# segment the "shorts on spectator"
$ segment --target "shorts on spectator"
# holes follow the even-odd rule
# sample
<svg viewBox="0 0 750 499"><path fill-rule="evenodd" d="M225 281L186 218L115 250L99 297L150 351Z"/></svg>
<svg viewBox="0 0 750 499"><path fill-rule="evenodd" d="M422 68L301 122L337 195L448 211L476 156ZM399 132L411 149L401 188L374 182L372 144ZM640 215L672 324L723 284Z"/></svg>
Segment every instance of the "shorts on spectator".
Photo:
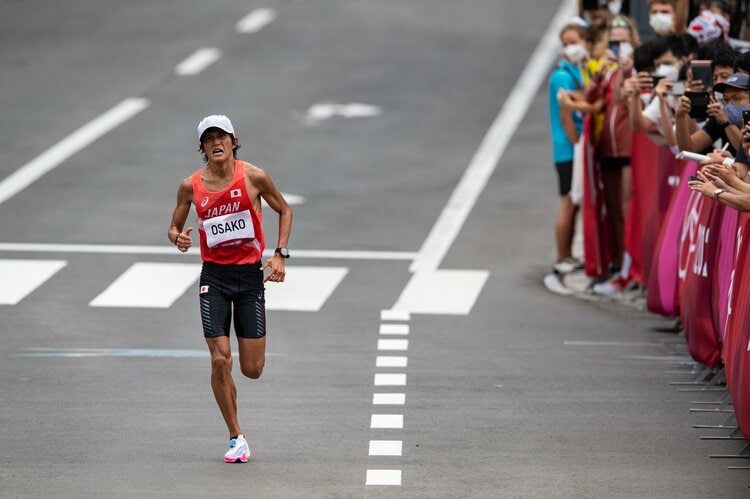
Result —
<svg viewBox="0 0 750 499"><path fill-rule="evenodd" d="M602 170L620 170L630 165L630 157L607 157L599 159L599 163Z"/></svg>
<svg viewBox="0 0 750 499"><path fill-rule="evenodd" d="M573 164L573 160L569 161L561 162L555 164L558 176L558 180L559 190L560 196L564 196L569 194L571 190L572 176Z"/></svg>

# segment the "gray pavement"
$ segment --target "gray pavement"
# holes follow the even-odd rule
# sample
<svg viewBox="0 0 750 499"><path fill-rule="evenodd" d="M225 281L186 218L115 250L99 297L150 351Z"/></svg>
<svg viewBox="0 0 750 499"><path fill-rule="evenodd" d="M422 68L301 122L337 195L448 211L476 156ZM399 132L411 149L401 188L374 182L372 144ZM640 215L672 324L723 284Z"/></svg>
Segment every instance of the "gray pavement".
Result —
<svg viewBox="0 0 750 499"><path fill-rule="evenodd" d="M707 455L737 451L740 443L702 441L692 424L717 422L717 416L689 414L691 401L716 395L681 393L668 384L671 356L684 356L681 337L660 331L668 322L621 303L586 301L550 294L541 283L552 257L552 220L557 198L547 135L546 95L542 87L440 269L489 270L490 274L469 315L411 314L408 341L407 368L376 368L381 311L391 308L411 278L408 258L300 257L302 250L417 252L558 8L559 2L409 0L394 2L312 0L137 2L0 0L0 182L83 125L129 97L146 98L149 106L0 205L0 243L69 244L52 250L0 250L0 260L60 260L68 263L15 305L0 305L0 497L746 497L749 475ZM269 310L268 364L260 381L238 379L240 416L255 454L247 465L224 465L225 428L211 394L193 287L167 308L91 307L89 302L137 262L198 263L197 255L148 254L149 247L169 248L165 235L178 182L200 166L194 129L202 115L218 112L230 114L242 143L240 157L268 170L282 191L306 198L295 210L290 266L345 267L349 272L317 312ZM329 102L377 105L383 114L368 118L333 117L311 126L302 119L312 105ZM219 48L222 57L197 75L176 76L173 67L201 47ZM274 8L278 18L255 34L237 34L234 22L258 8ZM374 440L401 440L402 456L368 456L368 443ZM401 470L401 485L366 485L367 470ZM403 414L403 429L370 429L372 414ZM376 373L405 373L406 387L373 387ZM373 406L373 393L405 392L404 406ZM78 252L83 244L130 245L135 250ZM267 209L264 222L269 246L274 246L276 217Z"/></svg>

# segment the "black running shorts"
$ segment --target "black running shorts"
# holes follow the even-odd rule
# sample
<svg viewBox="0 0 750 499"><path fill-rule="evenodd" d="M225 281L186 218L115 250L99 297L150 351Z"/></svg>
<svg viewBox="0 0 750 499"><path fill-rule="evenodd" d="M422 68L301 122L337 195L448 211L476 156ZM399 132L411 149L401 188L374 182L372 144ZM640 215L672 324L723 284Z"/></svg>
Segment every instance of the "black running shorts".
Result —
<svg viewBox="0 0 750 499"><path fill-rule="evenodd" d="M230 335L232 310L234 314L235 332L239 338L261 338L265 336L265 305L263 275L260 263L245 265L223 265L204 261L200 278L199 297L204 337L211 338Z"/></svg>

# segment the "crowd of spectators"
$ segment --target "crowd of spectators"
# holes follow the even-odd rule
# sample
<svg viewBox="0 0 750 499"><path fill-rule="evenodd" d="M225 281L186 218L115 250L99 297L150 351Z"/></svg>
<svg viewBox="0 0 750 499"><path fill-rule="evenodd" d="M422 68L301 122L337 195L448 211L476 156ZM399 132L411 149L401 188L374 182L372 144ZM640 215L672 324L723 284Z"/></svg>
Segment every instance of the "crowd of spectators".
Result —
<svg viewBox="0 0 750 499"><path fill-rule="evenodd" d="M636 23L627 15L628 3L617 0L583 4L580 14L561 29L562 58L549 78L548 97L553 156L558 178L560 203L555 223L556 258L553 264L554 275L561 277L582 268L582 261L573 254L573 244L581 197L584 121L588 117L588 136L596 166L599 170L608 223L601 229L608 239L610 259L607 274L597 276L589 289L596 294L611 295L639 285L632 277L629 256L624 243L628 202L633 188L630 165L635 133L643 134L656 144L670 148L675 155L686 152L696 154L702 169L688 184L690 188L738 210L750 211L750 158L750 53L743 53L730 45L734 4L725 0L690 3L684 0L648 0L648 22L654 34L642 41Z"/></svg>

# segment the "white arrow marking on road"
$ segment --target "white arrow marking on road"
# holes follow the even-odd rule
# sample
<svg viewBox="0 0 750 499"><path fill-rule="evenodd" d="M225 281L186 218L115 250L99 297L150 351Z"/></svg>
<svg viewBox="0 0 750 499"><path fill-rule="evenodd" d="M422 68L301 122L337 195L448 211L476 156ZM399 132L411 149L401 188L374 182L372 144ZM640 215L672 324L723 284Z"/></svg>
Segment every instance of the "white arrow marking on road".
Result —
<svg viewBox="0 0 750 499"><path fill-rule="evenodd" d="M261 8L253 11L243 18L238 21L235 26L235 30L239 33L245 34L256 33L276 19L277 15L276 11L274 9L266 8Z"/></svg>
<svg viewBox="0 0 750 499"><path fill-rule="evenodd" d="M318 103L313 105L308 109L305 117L303 118L303 122L308 125L314 125L323 121L328 120L336 116L347 118L355 118L374 117L382 114L382 109L378 106L360 103L339 104L335 103Z"/></svg>
<svg viewBox="0 0 750 499"><path fill-rule="evenodd" d="M199 49L180 63L175 68L175 73L181 76L190 75L194 75L199 73L218 60L221 56L220 50L213 48L203 48Z"/></svg>

